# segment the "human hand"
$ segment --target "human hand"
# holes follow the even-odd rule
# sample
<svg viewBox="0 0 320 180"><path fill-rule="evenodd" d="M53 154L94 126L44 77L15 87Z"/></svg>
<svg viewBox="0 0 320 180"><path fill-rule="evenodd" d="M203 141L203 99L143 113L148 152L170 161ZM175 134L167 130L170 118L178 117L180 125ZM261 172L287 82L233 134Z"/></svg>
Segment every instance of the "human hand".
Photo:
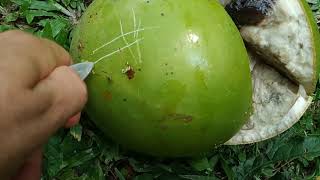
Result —
<svg viewBox="0 0 320 180"><path fill-rule="evenodd" d="M77 75L68 67L71 63L71 59L68 53L62 48L49 40L39 39L28 34L18 31L9 31L11 32L0 33L0 179L11 178L19 169L23 172L29 167L22 167L24 163L38 166L38 178L40 177L41 151L42 145L46 143L50 136L54 134L58 129L65 126L69 127L76 123L80 118L79 114L87 101L87 93L86 86ZM27 180L27 175L22 177Z"/></svg>

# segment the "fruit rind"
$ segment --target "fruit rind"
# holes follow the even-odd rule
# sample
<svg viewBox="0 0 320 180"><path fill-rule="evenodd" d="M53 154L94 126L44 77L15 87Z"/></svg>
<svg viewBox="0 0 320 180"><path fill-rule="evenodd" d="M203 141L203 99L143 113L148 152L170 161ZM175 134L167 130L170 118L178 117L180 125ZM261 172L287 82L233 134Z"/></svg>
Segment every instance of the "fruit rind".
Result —
<svg viewBox="0 0 320 180"><path fill-rule="evenodd" d="M194 155L210 150L216 145L222 144L233 136L248 119L252 110L252 88L250 76L248 55L239 32L225 10L218 3L210 3L206 0L190 0L186 4L184 0L166 1L158 0L148 1L134 0L96 0L87 11L83 17L72 43L72 52L74 59L96 61L107 54L116 50L115 54L96 64L93 74L86 80L89 92L89 101L86 108L89 116L106 135L118 143L131 150L156 156L175 157ZM111 40L137 27L141 20L141 28L149 29L126 37L127 44L123 37L115 41ZM124 50L120 49L135 41L136 37L144 39L138 44ZM100 47L109 42L116 42L111 46Z"/></svg>
<svg viewBox="0 0 320 180"><path fill-rule="evenodd" d="M318 52L320 52L320 48L319 33L311 11L307 3L303 0L298 0L299 4L305 15L310 32L312 52L314 57L312 60L313 64L313 72L312 87L308 87L308 94L302 89L304 89L301 85L291 85L290 84L291 88L287 87L287 89L292 89L292 86L296 86L295 89L299 88L299 90L295 96L292 96L292 98L297 97L291 100L295 103L285 105L280 103L278 107L274 107L275 111L276 112L270 111L266 108L264 112L271 115L261 120L261 116L263 116L263 113L257 115L256 109L249 122L231 139L224 144L228 145L249 144L258 142L269 139L282 133L290 128L297 122L298 122L303 115L311 104L313 99L311 96L313 93L318 79L319 65L319 57ZM258 62L260 65L263 61L255 53L251 53L252 49L248 47L249 54L251 54L251 59ZM254 89L254 96L261 93L261 98L266 98L271 96L271 90L266 90L267 93L258 92ZM264 66L268 69L267 71L273 72L277 74L274 67L264 64ZM284 84L282 83L278 83L289 77L290 76L282 74L282 78L283 80L278 80L272 83ZM276 111L281 108L285 110L281 116L277 117ZM252 75L254 85L257 79L264 77ZM287 94L283 94L286 92L282 90L282 95L283 97L287 96L288 98L292 95ZM257 104L257 98L254 98L255 109L259 104ZM278 72L280 78L281 76Z"/></svg>

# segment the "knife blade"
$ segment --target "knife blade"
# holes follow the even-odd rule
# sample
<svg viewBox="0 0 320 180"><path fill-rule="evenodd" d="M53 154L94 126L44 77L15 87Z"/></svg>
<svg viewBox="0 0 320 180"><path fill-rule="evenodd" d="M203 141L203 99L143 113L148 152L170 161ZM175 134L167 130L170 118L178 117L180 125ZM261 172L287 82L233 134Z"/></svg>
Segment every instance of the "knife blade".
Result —
<svg viewBox="0 0 320 180"><path fill-rule="evenodd" d="M84 62L71 65L70 68L71 68L79 75L82 80L85 80L89 75L92 71L94 67L94 63L93 62L89 62L88 61Z"/></svg>

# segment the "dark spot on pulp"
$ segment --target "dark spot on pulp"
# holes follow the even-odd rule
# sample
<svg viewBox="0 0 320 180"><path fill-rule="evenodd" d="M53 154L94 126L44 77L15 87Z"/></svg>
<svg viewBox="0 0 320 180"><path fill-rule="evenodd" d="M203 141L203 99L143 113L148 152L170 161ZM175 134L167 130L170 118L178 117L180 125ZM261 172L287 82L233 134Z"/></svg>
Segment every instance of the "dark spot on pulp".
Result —
<svg viewBox="0 0 320 180"><path fill-rule="evenodd" d="M302 49L304 48L304 45L301 43L299 43L299 48Z"/></svg>
<svg viewBox="0 0 320 180"><path fill-rule="evenodd" d="M243 25L256 25L263 21L264 19L269 13L272 9L275 0L235 0L226 6L226 9L229 14L236 23L236 24L240 26Z"/></svg>

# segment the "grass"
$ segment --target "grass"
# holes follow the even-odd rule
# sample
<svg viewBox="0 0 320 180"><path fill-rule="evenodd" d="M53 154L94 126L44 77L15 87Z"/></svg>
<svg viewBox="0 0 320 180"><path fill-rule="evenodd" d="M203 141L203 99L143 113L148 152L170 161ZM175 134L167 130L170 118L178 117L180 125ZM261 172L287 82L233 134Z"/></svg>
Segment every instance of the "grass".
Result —
<svg viewBox="0 0 320 180"><path fill-rule="evenodd" d="M87 180L120 179L149 180L153 179L174 180L204 180L227 179L314 179L320 175L320 101L320 88L318 88L315 95L315 101L303 117L300 122L286 132L270 140L251 145L235 146L222 146L203 156L195 159L156 159L142 156L123 150L117 145L105 139L101 132L83 115L81 124L69 130L61 130L53 137L49 141L45 148L43 175L42 179L47 180ZM16 28L33 33L37 36L44 37L55 41L67 49L69 48L70 40L72 36L71 31L90 2L86 0L50 0L46 1L26 0L1 0L0 5L0 32ZM320 0L309 0L315 16L320 20Z"/></svg>

